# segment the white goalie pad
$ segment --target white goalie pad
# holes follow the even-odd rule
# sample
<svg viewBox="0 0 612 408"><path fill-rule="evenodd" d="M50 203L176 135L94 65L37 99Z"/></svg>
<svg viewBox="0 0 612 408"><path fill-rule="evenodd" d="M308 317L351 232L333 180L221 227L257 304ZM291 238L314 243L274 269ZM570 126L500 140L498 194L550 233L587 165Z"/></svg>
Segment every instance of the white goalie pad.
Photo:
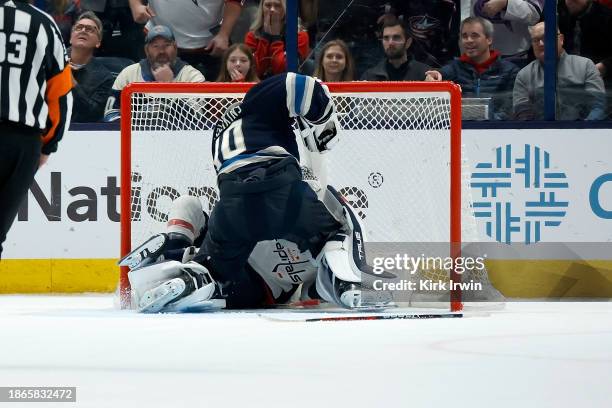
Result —
<svg viewBox="0 0 612 408"><path fill-rule="evenodd" d="M380 273L374 273L373 268L367 263L365 245L367 240L364 227L360 218L342 195L339 194L332 186L328 186L323 198L323 202L328 210L343 226L343 231L346 237L342 242L342 246L348 254L348 261L351 268L357 274L364 273L376 276L380 278L392 279L397 277L395 274L384 271ZM330 250L335 248L335 246L330 246Z"/></svg>
<svg viewBox="0 0 612 408"><path fill-rule="evenodd" d="M225 299L213 299L216 289L216 285L207 268L195 262L182 263L177 261L167 261L141 268L128 273L128 277L132 286L132 304L136 306L139 312L145 313L170 312L180 312L195 308L200 309L223 308L225 304Z"/></svg>
<svg viewBox="0 0 612 408"><path fill-rule="evenodd" d="M161 262L130 271L128 274L128 278L130 283L132 298L132 305L138 305L140 300L145 292L157 286L166 281L169 281L180 276L182 272L180 267L181 263L177 261L168 261L166 262Z"/></svg>
<svg viewBox="0 0 612 408"><path fill-rule="evenodd" d="M364 229L360 219L342 196L333 188L333 187L328 186L323 201L327 208L332 214L343 226L343 234L327 242L318 257L325 256L328 264L336 276L343 281L356 282L361 282L361 273L365 272L368 273L371 269L366 262Z"/></svg>
<svg viewBox="0 0 612 408"><path fill-rule="evenodd" d="M333 187L328 186L323 202L331 213L343 226L343 231L327 242L317 258L318 266L316 285L317 292L326 300L351 308L372 307L385 307L390 304L391 298L381 293L373 297L369 295L370 301L363 301L363 273L384 278L396 278L394 274L386 272L375 274L371 266L367 264L365 248L365 238L361 221L347 202Z"/></svg>
<svg viewBox="0 0 612 408"><path fill-rule="evenodd" d="M342 281L359 283L361 280L361 271L352 260L353 256L352 251L352 243L350 237L345 235L339 235L332 241L327 242L319 255L318 262L319 265L326 265L335 276Z"/></svg>
<svg viewBox="0 0 612 408"><path fill-rule="evenodd" d="M340 279L335 274L332 268L327 262L327 258L323 257L320 264L319 271L317 275L316 284L317 293L325 300L350 309L382 309L394 306L392 293L388 291L378 291L366 288L359 282L348 282Z"/></svg>
<svg viewBox="0 0 612 408"><path fill-rule="evenodd" d="M325 193L323 201L330 212L343 226L343 231L325 244L317 259L318 267L316 283L317 292L327 301L336 303L349 308L357 307L359 303L359 290L354 290L362 281L362 267L365 262L365 252L361 225L358 218L354 217L352 210L346 203L342 202L342 197L330 185Z"/></svg>

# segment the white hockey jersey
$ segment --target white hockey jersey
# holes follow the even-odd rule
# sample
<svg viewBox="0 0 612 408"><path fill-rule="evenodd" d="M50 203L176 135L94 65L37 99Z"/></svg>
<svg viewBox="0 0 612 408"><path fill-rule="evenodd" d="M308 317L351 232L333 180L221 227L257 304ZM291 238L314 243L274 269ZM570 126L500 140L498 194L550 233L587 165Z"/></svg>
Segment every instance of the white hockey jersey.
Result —
<svg viewBox="0 0 612 408"><path fill-rule="evenodd" d="M316 263L309 251L301 252L295 243L284 240L271 240L259 242L255 247L248 260L249 265L262 277L270 289L274 297L277 298L284 292L289 292L295 285L304 284L305 287L310 286L316 280L317 268Z"/></svg>

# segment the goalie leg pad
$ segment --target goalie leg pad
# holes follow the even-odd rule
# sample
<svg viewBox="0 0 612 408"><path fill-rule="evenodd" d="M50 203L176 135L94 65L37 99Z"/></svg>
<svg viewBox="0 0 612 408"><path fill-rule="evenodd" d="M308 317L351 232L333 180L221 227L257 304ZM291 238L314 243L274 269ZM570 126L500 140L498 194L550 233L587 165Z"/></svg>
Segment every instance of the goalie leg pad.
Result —
<svg viewBox="0 0 612 408"><path fill-rule="evenodd" d="M366 239L363 225L360 218L349 204L346 199L331 186L328 186L323 201L326 207L332 214L343 226L343 231L347 236L341 246L347 251L349 264L352 270L361 277L361 273L375 276L379 278L392 279L397 277L395 274L384 271L376 274L367 262L365 244ZM340 279L345 279L341 276Z"/></svg>
<svg viewBox="0 0 612 408"><path fill-rule="evenodd" d="M169 261L156 264L129 272L128 277L132 286L133 304L138 305L138 311L145 313L156 313L160 311L183 311L196 305L207 306L224 307L224 300L220 299L215 302L203 303L212 299L217 294L217 287L207 268L195 262L182 263L175 261Z"/></svg>
<svg viewBox="0 0 612 408"><path fill-rule="evenodd" d="M362 284L362 274L376 275L366 261L364 236L360 219L346 201L333 187L329 186L325 196L324 202L329 210L343 225L343 233L338 234L326 243L318 257L317 290L323 299L350 308L370 308L385 307L391 304L393 298L388 294L375 293L370 289L365 289ZM396 277L392 273L389 277Z"/></svg>
<svg viewBox="0 0 612 408"><path fill-rule="evenodd" d="M317 275L316 284L317 293L325 300L349 309L365 309L369 310L386 308L394 306L392 293L388 291L378 291L364 288L361 283L344 281L338 278L329 267L324 258L323 258Z"/></svg>
<svg viewBox="0 0 612 408"><path fill-rule="evenodd" d="M333 272L337 274L339 278L346 281L357 282L361 282L361 273L371 273L371 267L367 264L365 250L365 239L360 218L355 214L353 209L339 193L329 185L324 198L324 203L328 209L343 226L343 234L339 234L332 240L328 241L323 249L322 254L327 253L328 262L332 268Z"/></svg>
<svg viewBox="0 0 612 408"><path fill-rule="evenodd" d="M132 270L128 272L128 278L130 283L132 296L133 297L132 302L133 305L138 305L145 291L152 289L162 283L170 280L179 277L181 273L179 266L182 263L175 261L166 261L164 262L155 263L155 264Z"/></svg>
<svg viewBox="0 0 612 408"><path fill-rule="evenodd" d="M156 313L160 311L169 303L185 292L186 288L185 281L181 278L175 278L165 282L158 286L146 291L140 299L138 305L138 311L142 313Z"/></svg>

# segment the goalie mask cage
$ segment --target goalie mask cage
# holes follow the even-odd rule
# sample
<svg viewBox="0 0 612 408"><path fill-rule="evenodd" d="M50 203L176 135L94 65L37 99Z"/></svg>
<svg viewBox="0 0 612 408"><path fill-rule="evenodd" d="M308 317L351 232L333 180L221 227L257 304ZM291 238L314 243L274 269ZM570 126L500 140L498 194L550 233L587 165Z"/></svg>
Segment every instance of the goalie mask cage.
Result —
<svg viewBox="0 0 612 408"><path fill-rule="evenodd" d="M462 218L472 218L468 203L462 204L462 159L461 136L461 91L457 85L446 82L347 82L328 84L334 100L342 129L340 142L327 155L327 181L343 194L363 220L368 242L448 242L447 256L460 257L462 237ZM154 233L164 232L171 201L183 193L200 197L205 210L209 212L218 198L211 151L212 128L228 106L240 100L253 83L133 83L124 88L121 98L121 257ZM119 291L122 307L129 307L129 284L126 267L121 269ZM456 289L450 292L450 310L462 310L461 291ZM455 283L462 280L454 269L449 276Z"/></svg>

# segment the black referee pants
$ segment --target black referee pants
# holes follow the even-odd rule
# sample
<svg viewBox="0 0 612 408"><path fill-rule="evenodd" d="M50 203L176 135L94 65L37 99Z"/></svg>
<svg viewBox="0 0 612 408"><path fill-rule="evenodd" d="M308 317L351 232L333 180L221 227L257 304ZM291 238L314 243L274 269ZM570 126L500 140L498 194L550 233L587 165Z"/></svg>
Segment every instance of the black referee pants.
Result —
<svg viewBox="0 0 612 408"><path fill-rule="evenodd" d="M40 130L12 123L0 122L0 259L2 254L2 244L6 239L7 234L17 214L20 205L33 181L40 159L42 143Z"/></svg>
<svg viewBox="0 0 612 408"><path fill-rule="evenodd" d="M302 180L301 171L294 159L286 159L279 163L247 173L220 175L219 180L220 199L213 209L209 221L207 234L198 254L194 260L210 268L212 276L222 284L228 308L250 308L263 306L266 290L259 277L247 264L248 258L258 241L276 239L286 239L296 243L301 251L310 250L312 255L316 257L327 240L340 230L341 225L327 209L307 183Z"/></svg>

